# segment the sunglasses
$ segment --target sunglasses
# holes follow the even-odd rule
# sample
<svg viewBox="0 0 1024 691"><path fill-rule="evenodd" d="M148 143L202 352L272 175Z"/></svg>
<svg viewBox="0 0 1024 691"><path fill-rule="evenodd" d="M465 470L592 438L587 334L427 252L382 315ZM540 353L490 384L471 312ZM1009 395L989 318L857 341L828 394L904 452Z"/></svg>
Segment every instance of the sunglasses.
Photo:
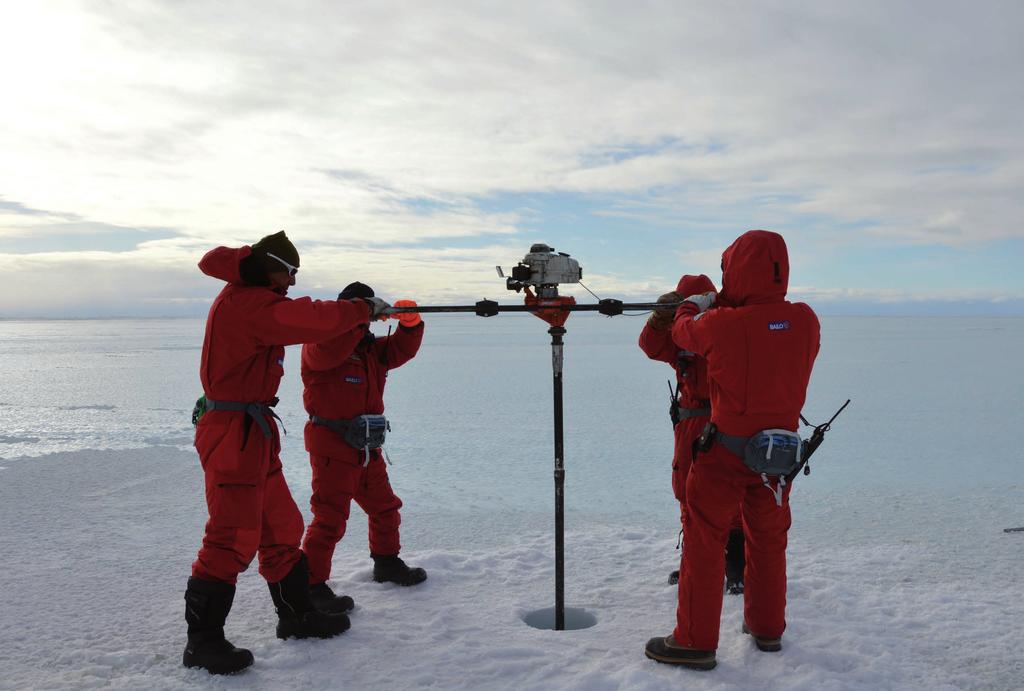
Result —
<svg viewBox="0 0 1024 691"><path fill-rule="evenodd" d="M271 258L275 259L287 268L289 276L294 277L297 273L298 267L293 266L279 257L271 253L267 252L266 255Z"/></svg>

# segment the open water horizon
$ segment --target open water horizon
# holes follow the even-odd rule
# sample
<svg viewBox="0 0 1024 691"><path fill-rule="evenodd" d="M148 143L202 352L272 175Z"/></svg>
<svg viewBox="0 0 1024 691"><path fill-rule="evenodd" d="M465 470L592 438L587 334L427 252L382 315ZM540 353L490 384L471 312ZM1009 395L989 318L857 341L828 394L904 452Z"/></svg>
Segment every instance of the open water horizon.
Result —
<svg viewBox="0 0 1024 691"><path fill-rule="evenodd" d="M905 506L952 505L970 495L1019 504L1024 481L1016 432L1024 421L1024 368L1018 355L1024 345L1024 317L935 318L823 317L822 343L803 414L812 422L824 422L847 398L852 399L815 458L812 475L797 480L795 504L812 514L844 507L855 514L878 502ZM514 515L546 521L552 506L552 378L548 326L529 315L505 315L485 320L470 315L431 315L419 356L390 375L385 398L393 430L388 442L393 484L408 505L445 515ZM0 321L0 468L50 454L92 450L177 449L176 459L198 465L192 446L191 408L201 392L197 375L205 322L203 318ZM667 413L669 366L647 360L636 344L645 318L576 315L566 324L564 384L567 513L583 520L658 514L671 516L675 509L669 485L672 435ZM288 431L282 453L286 476L300 505L308 495L309 467L304 445L298 346L287 351L278 410Z"/></svg>

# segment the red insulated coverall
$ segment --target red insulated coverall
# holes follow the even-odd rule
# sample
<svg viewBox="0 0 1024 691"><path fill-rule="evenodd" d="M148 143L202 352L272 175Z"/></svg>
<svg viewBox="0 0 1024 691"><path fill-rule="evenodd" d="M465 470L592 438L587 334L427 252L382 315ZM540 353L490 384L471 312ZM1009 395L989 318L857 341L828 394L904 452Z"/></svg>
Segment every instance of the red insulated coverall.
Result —
<svg viewBox="0 0 1024 691"><path fill-rule="evenodd" d="M710 408L706 364L703 358L683 351L673 342L670 328L660 329L653 327L649 322L644 326L639 339L639 346L650 359L668 363L675 370L679 393L679 404L682 409ZM685 517L686 505L685 484L693 458L693 444L710 418L702 415L682 419L674 428L675 443L672 465L672 486L676 499L680 502L681 520ZM697 276L685 275L679 281L675 292L682 298L715 290L715 286L707 276L702 274ZM685 368L679 366L681 357L687 364Z"/></svg>
<svg viewBox="0 0 1024 691"><path fill-rule="evenodd" d="M671 334L678 347L701 354L707 361L712 407L712 420L723 434L746 437L769 427L797 431L811 371L821 343L819 321L809 305L785 301L789 274L788 252L782 236L769 231L757 230L744 233L723 254L722 302L729 305L698 314L695 304L685 302L678 310ZM785 628L786 559L787 533L791 524L788 486L779 507L759 475L748 469L743 460L718 443L696 457L687 482L688 510L684 525L685 541L674 639L681 645L701 650L717 649L723 594L723 553L733 512L740 502L746 545L744 616L748 628L759 637L780 638Z"/></svg>
<svg viewBox="0 0 1024 691"><path fill-rule="evenodd" d="M379 556L397 555L400 550L399 532L401 500L393 492L381 451L373 450L366 465L364 451L348 445L341 435L329 428L309 421L305 428L305 440L312 468L312 495L310 501L313 519L305 534L302 548L308 558L311 583L322 583L330 577L334 549L344 535L353 498L367 514L370 553ZM310 415L330 419L350 419L363 414L384 414L383 392L389 370L399 367L415 356L422 342L424 327L422 322L411 329L401 325L392 336L375 338L367 348L362 341L365 329L358 329L325 342L303 345L301 371L304 388L304 405Z"/></svg>
<svg viewBox="0 0 1024 691"><path fill-rule="evenodd" d="M206 497L209 514L202 545L191 570L194 577L234 584L238 573L246 569L258 551L261 575L269 582L278 582L286 576L298 560L304 522L283 477L279 456L280 438L274 419L265 415L273 435L269 439L246 413L213 409L202 416L196 428L195 444L205 476ZM198 266L204 273L227 283L210 307L201 358L200 377L205 394L211 400L270 403L274 399L283 373L284 346L326 339L369 323L369 307L362 301L316 301L308 298L290 299L268 288L243 284L238 264L252 252L250 246L239 248L218 247L204 255Z"/></svg>

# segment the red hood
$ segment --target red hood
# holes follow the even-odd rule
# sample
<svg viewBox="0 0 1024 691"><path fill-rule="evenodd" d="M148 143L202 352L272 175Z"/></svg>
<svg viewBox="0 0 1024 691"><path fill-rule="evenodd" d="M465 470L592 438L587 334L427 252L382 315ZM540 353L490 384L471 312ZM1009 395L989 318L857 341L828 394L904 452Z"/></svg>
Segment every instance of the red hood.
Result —
<svg viewBox="0 0 1024 691"><path fill-rule="evenodd" d="M727 303L738 306L752 304L779 302L785 298L788 287L789 268L787 247L782 236L775 232L763 230L751 230L738 237L722 254L722 296Z"/></svg>
<svg viewBox="0 0 1024 691"><path fill-rule="evenodd" d="M251 247L247 245L239 248L218 247L206 253L197 265L203 273L231 284L240 285L244 284L240 274L240 262L252 253Z"/></svg>
<svg viewBox="0 0 1024 691"><path fill-rule="evenodd" d="M675 292L682 298L704 293L711 291L716 291L714 284L708 276L701 274L696 276L692 275L683 275L679 281Z"/></svg>

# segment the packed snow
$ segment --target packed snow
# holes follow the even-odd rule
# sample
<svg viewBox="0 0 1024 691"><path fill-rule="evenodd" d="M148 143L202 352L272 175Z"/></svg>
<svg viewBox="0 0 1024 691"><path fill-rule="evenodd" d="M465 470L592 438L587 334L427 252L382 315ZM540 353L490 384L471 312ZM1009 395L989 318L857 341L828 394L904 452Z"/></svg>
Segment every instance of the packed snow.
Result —
<svg viewBox="0 0 1024 691"><path fill-rule="evenodd" d="M642 654L647 638L672 631L676 592L665 580L677 563L678 510L669 485L672 438L667 412L669 367L648 361L635 344L643 318L574 315L565 338L567 603L597 620L591 628L559 632L532 628L523 618L554 603L550 337L543 322L528 316L430 318L419 357L390 375L386 399L393 430L388 443L392 483L403 500L403 557L430 573L426 583L410 589L372 583L364 515L354 506L349 529L335 556L333 586L357 600L350 632L329 641L279 641L270 597L254 566L241 576L226 633L234 643L252 649L256 665L236 677L216 677L180 666L185 637L182 594L206 519L200 466L191 445L190 409L197 395L203 320L0 322L0 552L6 556L0 591L0 688L475 689L1024 689L1020 634L1024 613L1024 535L1003 530L1024 525L1024 474L1017 434L1024 422L1024 318L823 318L823 341L804 415L821 423L847 398L852 399L812 463L813 473L796 481L789 555L788 625L781 654L761 654L741 632L741 599L726 595L717 670L698 672L657 664ZM289 485L307 520L310 472L301 434L303 420L297 351L289 349L279 411L288 431L282 456Z"/></svg>

